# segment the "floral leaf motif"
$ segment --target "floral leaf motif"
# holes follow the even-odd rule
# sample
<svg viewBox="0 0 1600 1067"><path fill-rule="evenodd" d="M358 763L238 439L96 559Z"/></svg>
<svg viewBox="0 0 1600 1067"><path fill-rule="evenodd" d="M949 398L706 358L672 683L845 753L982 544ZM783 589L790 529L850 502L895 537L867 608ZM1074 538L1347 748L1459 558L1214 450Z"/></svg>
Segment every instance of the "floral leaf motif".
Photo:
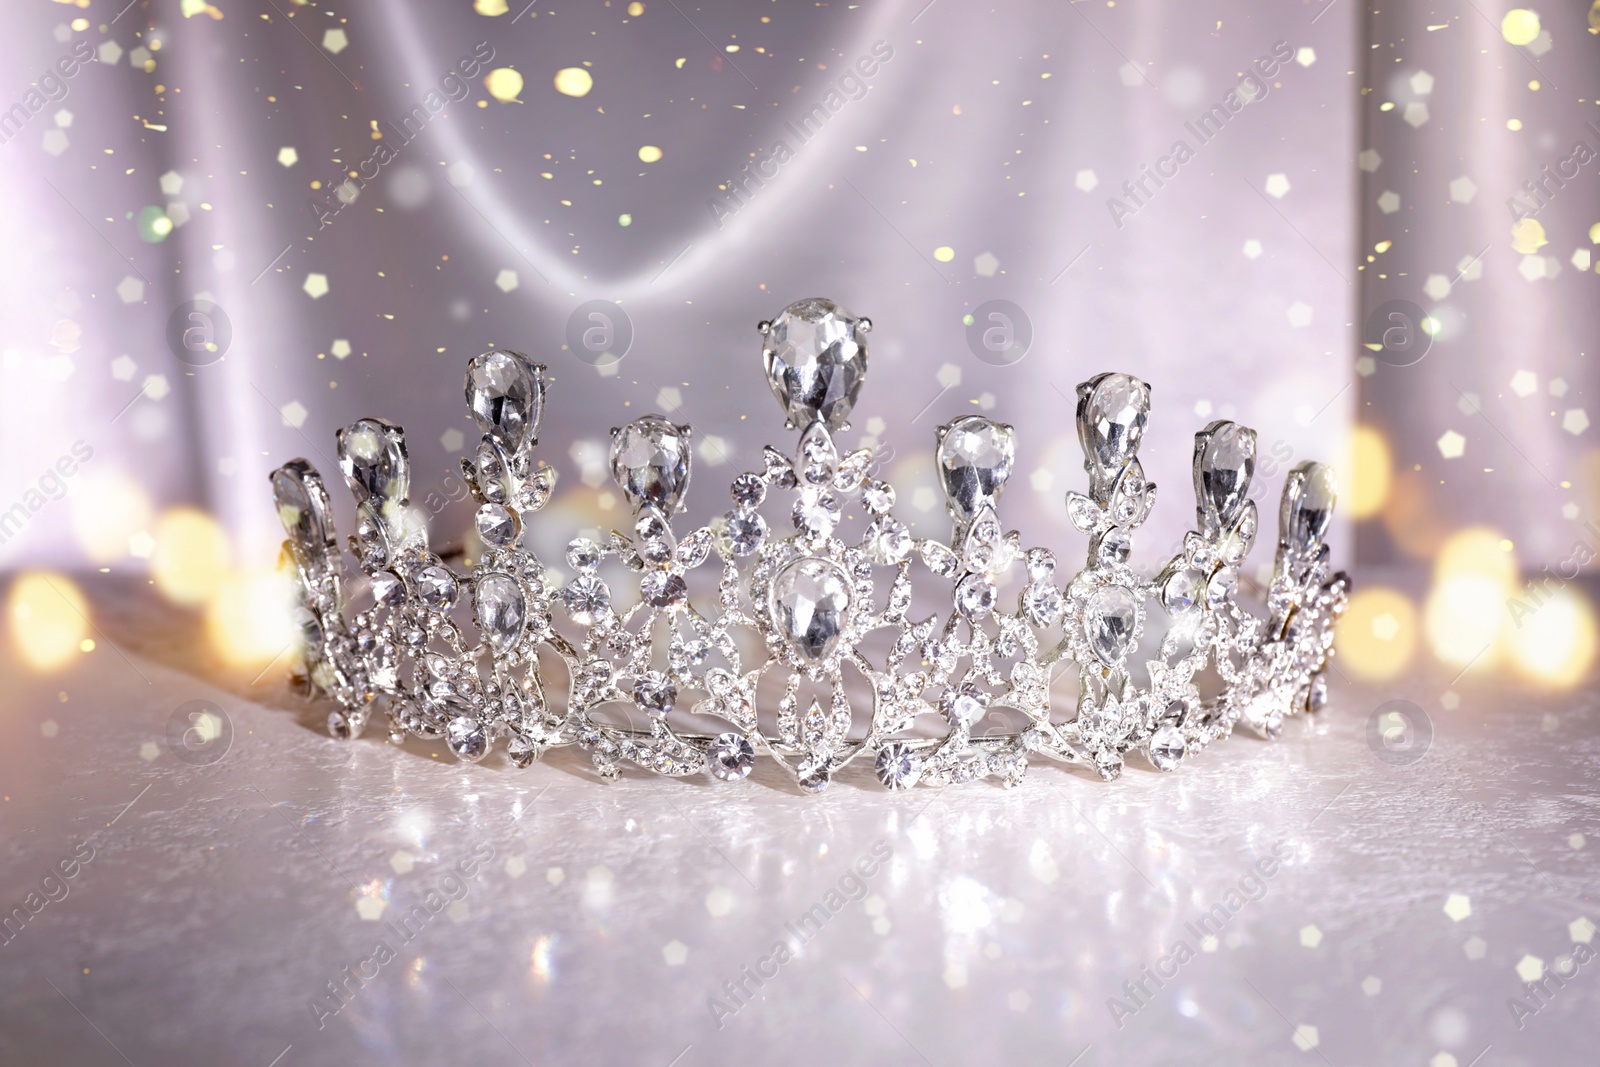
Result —
<svg viewBox="0 0 1600 1067"><path fill-rule="evenodd" d="M1087 534L1094 534L1107 519L1106 510L1098 503L1087 495L1074 491L1069 491L1066 498L1068 517L1076 529Z"/></svg>

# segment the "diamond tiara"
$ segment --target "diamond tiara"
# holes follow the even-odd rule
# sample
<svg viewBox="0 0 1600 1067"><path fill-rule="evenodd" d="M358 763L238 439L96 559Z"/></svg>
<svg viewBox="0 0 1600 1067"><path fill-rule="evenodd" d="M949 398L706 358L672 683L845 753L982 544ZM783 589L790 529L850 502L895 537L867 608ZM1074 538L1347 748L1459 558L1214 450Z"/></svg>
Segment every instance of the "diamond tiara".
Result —
<svg viewBox="0 0 1600 1067"><path fill-rule="evenodd" d="M1215 421L1195 435L1196 528L1152 579L1128 565L1132 532L1148 517L1156 497L1137 456L1150 409L1151 387L1126 373L1101 373L1078 386L1076 420L1090 486L1065 498L1069 520L1090 539L1085 564L1062 585L1054 553L1003 529L996 512L1015 457L1013 427L969 414L937 429L936 461L953 527L948 542L917 537L893 515L896 490L876 476L874 451L835 444L866 377L871 322L825 299L806 299L759 324L766 377L799 440L793 455L766 445L761 469L737 475L727 515L680 536L671 527L690 482L692 428L649 414L611 432L610 471L633 513L633 532L570 541L560 577L523 544L524 527L552 495L556 471L533 459L546 396L544 366L514 351L492 350L468 362L465 398L484 436L461 468L474 499L481 558L458 570L430 546L425 517L412 503L403 429L381 418L364 418L337 432L339 467L356 501L356 532L349 540L361 577L347 576L322 478L301 458L272 472L273 495L288 536L283 553L300 577L296 613L302 640L292 675L305 695L332 698L328 729L339 739L359 736L381 708L392 740L443 738L460 760L479 761L500 741L510 762L524 768L550 747L578 744L607 781L626 763L668 775L744 779L764 751L811 793L853 760L869 760L888 789L997 776L1015 786L1035 757L1085 765L1112 781L1130 751L1168 772L1243 723L1265 737L1277 736L1286 717L1322 708L1335 621L1348 602L1348 576L1329 572L1326 536L1336 495L1331 467L1306 461L1288 473L1264 620L1235 603L1239 566L1258 534L1257 504L1247 495L1255 465L1256 433L1231 421ZM1154 601L1168 620L1142 686L1131 666ZM1051 682L1069 665L1079 681L1073 713L1052 715ZM558 659L568 675L565 699L551 699L548 671ZM787 535L768 525L775 495L789 502ZM1013 609L999 600L1006 579L1024 579ZM849 541L836 534L847 519L862 527ZM912 608L934 588L937 606ZM866 735L851 727L861 707Z"/></svg>

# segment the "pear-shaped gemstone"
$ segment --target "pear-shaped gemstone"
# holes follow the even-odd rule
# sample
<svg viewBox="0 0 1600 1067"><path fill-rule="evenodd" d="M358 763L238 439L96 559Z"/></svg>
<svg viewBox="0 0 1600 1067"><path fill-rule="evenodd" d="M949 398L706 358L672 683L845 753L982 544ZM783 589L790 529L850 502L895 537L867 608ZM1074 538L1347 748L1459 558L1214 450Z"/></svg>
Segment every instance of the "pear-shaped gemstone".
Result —
<svg viewBox="0 0 1600 1067"><path fill-rule="evenodd" d="M296 459L275 470L271 476L275 504L296 558L307 569L320 568L337 552L332 524L331 505L319 474L304 459Z"/></svg>
<svg viewBox="0 0 1600 1067"><path fill-rule="evenodd" d="M1108 585L1099 589L1090 598L1084 610L1084 627L1092 650L1099 659L1108 665L1119 665L1130 650L1138 620L1138 605L1132 592L1123 585Z"/></svg>
<svg viewBox="0 0 1600 1067"><path fill-rule="evenodd" d="M1280 512L1280 537L1292 550L1301 555L1309 555L1322 541L1330 524L1337 494L1335 473L1331 466L1310 461L1295 466L1286 481Z"/></svg>
<svg viewBox="0 0 1600 1067"><path fill-rule="evenodd" d="M995 506L1013 467L1015 450L1013 427L972 414L958 419L944 427L938 443L936 461L949 508L959 521L970 521L982 508Z"/></svg>
<svg viewBox="0 0 1600 1067"><path fill-rule="evenodd" d="M381 512L385 505L405 501L409 491L409 468L403 430L398 426L382 418L364 418L336 432L337 448L341 471L358 504L372 502L376 510Z"/></svg>
<svg viewBox="0 0 1600 1067"><path fill-rule="evenodd" d="M634 509L648 506L669 515L676 509L687 489L691 469L690 428L685 425L676 425L664 416L652 413L616 430L612 437L610 449L610 464L612 476Z"/></svg>
<svg viewBox="0 0 1600 1067"><path fill-rule="evenodd" d="M1150 388L1144 381L1122 373L1106 373L1080 385L1077 418L1080 440L1093 469L1101 478L1114 477L1136 456L1147 421L1150 405Z"/></svg>
<svg viewBox="0 0 1600 1067"><path fill-rule="evenodd" d="M526 601L520 583L509 575L501 573L489 573L478 578L474 585L476 621L495 651L504 652L515 647L522 635L527 615Z"/></svg>
<svg viewBox="0 0 1600 1067"><path fill-rule="evenodd" d="M1254 431L1232 421L1216 421L1197 434L1193 474L1202 528L1209 536L1215 536L1233 525L1246 498L1255 465L1256 436Z"/></svg>
<svg viewBox="0 0 1600 1067"><path fill-rule="evenodd" d="M468 364L465 387L467 402L482 431L495 437L506 451L515 457L536 441L542 417L544 400L543 367L522 354L508 350L494 350L475 357Z"/></svg>
<svg viewBox="0 0 1600 1067"><path fill-rule="evenodd" d="M763 331L762 357L769 384L791 423L802 428L820 418L832 431L843 427L858 396L867 368L866 323L841 306L820 297L789 304Z"/></svg>
<svg viewBox="0 0 1600 1067"><path fill-rule="evenodd" d="M825 660L837 647L843 635L846 618L853 597L848 576L838 564L819 557L801 557L786 565L773 580L770 595L771 614L781 636L803 658L813 661Z"/></svg>

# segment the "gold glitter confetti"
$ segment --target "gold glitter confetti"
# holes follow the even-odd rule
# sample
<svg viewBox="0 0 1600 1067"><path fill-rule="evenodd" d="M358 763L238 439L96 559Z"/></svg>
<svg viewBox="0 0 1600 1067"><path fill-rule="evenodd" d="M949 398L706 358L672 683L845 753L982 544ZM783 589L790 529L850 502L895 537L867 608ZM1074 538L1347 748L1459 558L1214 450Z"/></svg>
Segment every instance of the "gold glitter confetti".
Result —
<svg viewBox="0 0 1600 1067"><path fill-rule="evenodd" d="M1501 23L1501 34L1507 42L1517 46L1524 46L1530 44L1539 36L1541 29L1539 16L1532 10L1517 8L1507 12Z"/></svg>
<svg viewBox="0 0 1600 1067"><path fill-rule="evenodd" d="M653 163L659 161L663 156L663 152L659 147L652 145L644 145L638 151L638 157L642 162L649 163Z"/></svg>
<svg viewBox="0 0 1600 1067"><path fill-rule="evenodd" d="M940 246L934 250L933 254L935 259L940 262L949 262L953 260L955 254L953 248L949 246Z"/></svg>
<svg viewBox="0 0 1600 1067"><path fill-rule="evenodd" d="M559 93L574 97L583 97L589 93L593 85L593 79L589 72L581 67L568 67L558 71L554 78L554 86Z"/></svg>
<svg viewBox="0 0 1600 1067"><path fill-rule="evenodd" d="M474 5L475 12L484 16L493 17L505 14L508 10L507 0L475 0Z"/></svg>
<svg viewBox="0 0 1600 1067"><path fill-rule="evenodd" d="M628 5L627 11L630 16L637 17L641 16L645 9L644 4L635 0Z"/></svg>
<svg viewBox="0 0 1600 1067"><path fill-rule="evenodd" d="M501 67L491 71L484 79L485 87L492 97L503 103L512 102L519 102L518 97L524 86L523 76L517 71L508 67Z"/></svg>

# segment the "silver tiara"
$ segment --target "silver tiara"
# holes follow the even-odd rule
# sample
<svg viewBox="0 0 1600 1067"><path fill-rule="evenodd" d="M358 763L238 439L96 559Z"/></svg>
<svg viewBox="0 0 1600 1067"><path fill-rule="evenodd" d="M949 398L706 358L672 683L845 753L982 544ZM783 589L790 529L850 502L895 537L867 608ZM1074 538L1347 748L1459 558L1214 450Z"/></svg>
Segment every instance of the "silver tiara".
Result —
<svg viewBox="0 0 1600 1067"><path fill-rule="evenodd" d="M1270 738L1288 717L1323 707L1335 620L1348 602L1348 576L1330 572L1325 538L1336 496L1332 468L1308 461L1290 471L1281 500L1276 562L1262 619L1235 602L1240 567L1258 534L1258 510L1250 496L1256 433L1231 421L1215 421L1195 436L1196 527L1152 578L1129 565L1131 535L1150 513L1156 494L1136 457L1150 411L1150 386L1126 373L1102 373L1078 386L1076 420L1090 484L1065 498L1069 520L1089 538L1086 562L1063 583L1052 549L1028 547L997 516L1014 457L1014 428L973 414L937 428L936 465L953 525L948 541L916 537L894 514L896 490L877 476L873 449L842 450L837 440L866 377L871 322L823 298L797 302L758 327L766 379L799 438L791 454L766 445L760 468L735 477L727 514L687 533L672 529L691 477L691 427L651 414L611 432L610 471L632 511L632 530L570 541L560 571L525 547L523 529L552 496L557 473L533 456L546 397L544 366L514 351L492 350L468 362L465 398L484 435L462 469L477 506L471 565L452 566L430 545L424 514L412 503L404 431L386 419L364 418L337 432L340 469L356 501L355 574L346 571L322 477L301 458L270 475L299 589L300 652L292 674L306 695L331 697L330 734L353 739L383 714L391 740L443 738L458 759L477 762L498 745L521 768L554 746L580 745L604 780L629 764L668 775L744 779L764 751L807 791L822 790L847 763L865 759L888 789L998 776L1014 786L1037 757L1086 765L1115 780L1130 752L1169 772L1243 723ZM1138 679L1134 662L1154 603L1163 611L1159 648ZM1078 683L1071 707L1052 707L1052 682L1070 666ZM557 658L565 669L564 697L546 682Z"/></svg>

